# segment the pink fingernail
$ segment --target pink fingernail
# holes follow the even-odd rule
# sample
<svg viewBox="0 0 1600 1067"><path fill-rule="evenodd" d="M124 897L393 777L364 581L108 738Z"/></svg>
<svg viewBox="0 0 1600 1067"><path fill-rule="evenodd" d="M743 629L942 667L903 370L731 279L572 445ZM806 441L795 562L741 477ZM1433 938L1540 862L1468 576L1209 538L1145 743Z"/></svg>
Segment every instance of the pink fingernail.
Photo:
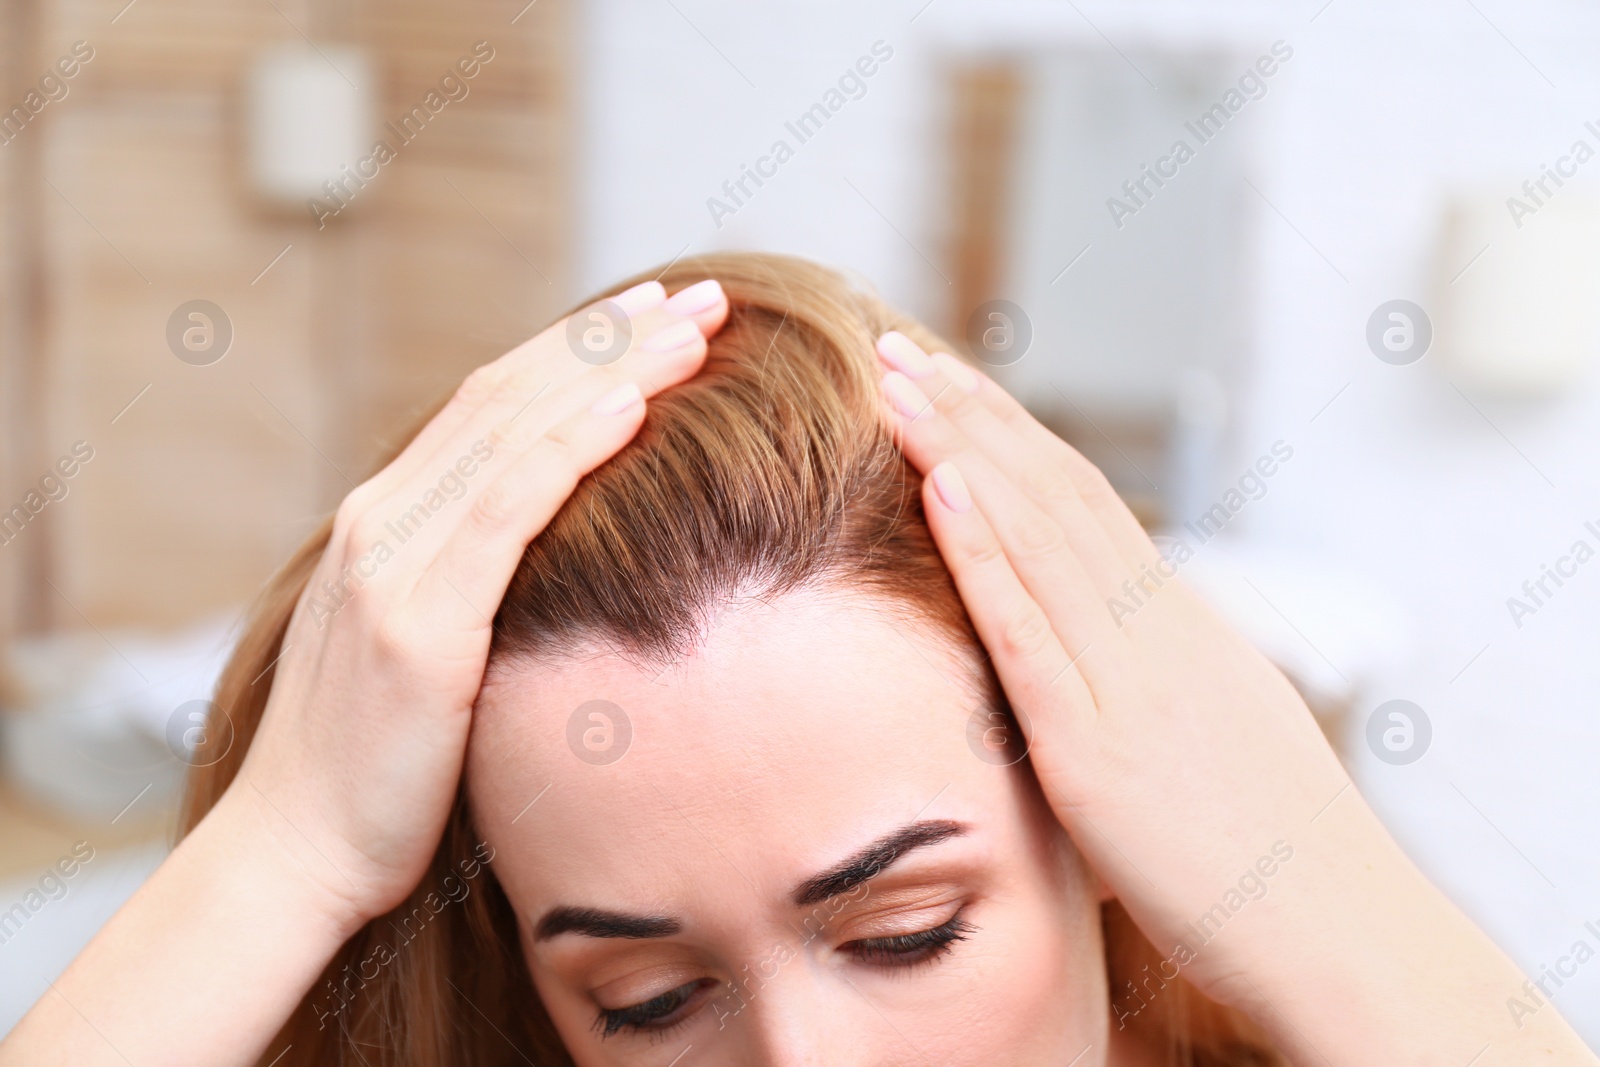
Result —
<svg viewBox="0 0 1600 1067"><path fill-rule="evenodd" d="M680 321L659 331L644 341L642 347L646 350L656 352L666 352L682 347L700 337L698 325L691 321Z"/></svg>
<svg viewBox="0 0 1600 1067"><path fill-rule="evenodd" d="M632 287L609 299L622 307L624 311L632 316L660 305L666 298L665 290L661 283L652 280Z"/></svg>
<svg viewBox="0 0 1600 1067"><path fill-rule="evenodd" d="M609 391L598 399L591 408L591 413L599 415L615 415L626 411L642 400L642 394L638 385L632 382L627 382Z"/></svg>
<svg viewBox="0 0 1600 1067"><path fill-rule="evenodd" d="M880 356L894 368L913 378L927 377L936 371L935 365L928 355L908 337L896 331L889 331L877 340L876 349Z"/></svg>
<svg viewBox="0 0 1600 1067"><path fill-rule="evenodd" d="M962 513L971 509L973 501L964 479L952 461L946 460L935 466L930 474L940 500L952 511Z"/></svg>
<svg viewBox="0 0 1600 1067"><path fill-rule="evenodd" d="M927 397L917 385L899 371L890 371L882 378L882 388L898 412L909 419L915 419L925 412L931 405Z"/></svg>
<svg viewBox="0 0 1600 1067"><path fill-rule="evenodd" d="M719 282L714 279L707 279L679 291L665 301L662 309L669 313L679 315L692 315L713 307L722 299L723 291Z"/></svg>
<svg viewBox="0 0 1600 1067"><path fill-rule="evenodd" d="M947 378L968 394L976 394L982 382L974 370L952 355L944 352L936 352L931 356L934 362Z"/></svg>

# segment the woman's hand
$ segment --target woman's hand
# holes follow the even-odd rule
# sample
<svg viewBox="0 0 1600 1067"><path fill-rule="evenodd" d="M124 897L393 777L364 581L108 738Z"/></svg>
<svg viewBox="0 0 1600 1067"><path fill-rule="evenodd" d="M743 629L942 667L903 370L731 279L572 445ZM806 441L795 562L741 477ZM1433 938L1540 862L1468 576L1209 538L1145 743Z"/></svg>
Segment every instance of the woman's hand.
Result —
<svg viewBox="0 0 1600 1067"><path fill-rule="evenodd" d="M659 282L645 283L614 298L631 319L631 342L585 308L572 331L564 319L493 363L480 367L393 463L350 493L337 511L329 545L291 619L263 720L226 802L257 807L256 818L354 926L390 909L414 887L434 853L457 790L473 705L484 674L494 615L525 548L559 509L582 476L612 456L634 435L644 416L642 399L697 373L707 352L706 339L725 322L729 306L719 285L709 280L668 299ZM606 358L614 340L620 357L595 366L588 359Z"/></svg>
<svg viewBox="0 0 1600 1067"><path fill-rule="evenodd" d="M337 511L330 541L288 627L263 717L238 775L225 794L0 1045L0 1064L128 1064L212 1067L260 1062L270 1042L340 946L365 922L396 905L417 883L434 853L457 791L473 705L485 669L494 614L526 546L569 497L578 479L617 452L642 425L645 398L696 374L729 309L721 287L709 280L668 298L654 281L618 295L632 334L611 350L608 323L585 308L570 334L566 319L473 375L395 461L350 494Z"/></svg>
<svg viewBox="0 0 1600 1067"><path fill-rule="evenodd" d="M908 459L925 474L924 495L929 524L1023 728L1034 769L1055 812L1093 866L1165 958L1165 978L1179 972L1217 999L1247 1011L1301 1062L1455 1064L1512 1063L1536 1049L1560 1049L1567 1063L1596 1063L1552 1009L1518 1027L1505 1010L1506 997L1523 995L1521 974L1414 869L1355 790L1302 700L1281 673L1211 612L1182 582L1096 468L1039 423L998 385L946 353L930 357L902 334L880 338L886 417ZM1158 976L1143 989L1112 991L1120 1016L1160 993Z"/></svg>

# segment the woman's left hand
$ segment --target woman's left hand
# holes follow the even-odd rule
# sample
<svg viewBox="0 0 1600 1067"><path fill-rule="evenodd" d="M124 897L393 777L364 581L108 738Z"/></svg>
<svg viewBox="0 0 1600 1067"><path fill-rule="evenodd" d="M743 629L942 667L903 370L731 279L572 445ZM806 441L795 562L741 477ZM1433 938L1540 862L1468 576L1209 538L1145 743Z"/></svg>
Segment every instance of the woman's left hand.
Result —
<svg viewBox="0 0 1600 1067"><path fill-rule="evenodd" d="M930 527L1023 729L1033 766L1052 808L1097 872L1169 963L1211 996L1246 1011L1302 1062L1465 1064L1491 1046L1475 1067L1515 1062L1535 1048L1566 1052L1562 1063L1597 1063L1553 1009L1515 1025L1505 1009L1506 997L1523 995L1522 974L1413 867L1354 788L1300 696L1285 677L1187 588L1098 470L1036 420L994 382L948 354L927 355L903 334L880 338L886 418L908 459L925 474L924 501Z"/></svg>

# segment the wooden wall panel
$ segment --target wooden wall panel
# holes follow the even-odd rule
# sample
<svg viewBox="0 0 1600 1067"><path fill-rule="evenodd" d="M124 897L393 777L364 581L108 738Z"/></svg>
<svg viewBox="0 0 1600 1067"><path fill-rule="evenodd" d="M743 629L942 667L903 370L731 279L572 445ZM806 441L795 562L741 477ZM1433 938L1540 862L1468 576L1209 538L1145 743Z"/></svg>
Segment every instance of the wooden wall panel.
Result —
<svg viewBox="0 0 1600 1067"><path fill-rule="evenodd" d="M285 258L258 284L250 282L293 235L291 227L241 213L232 191L227 107L213 95L130 93L89 103L65 116L53 133L45 168L55 186L46 202L49 233L50 439L61 447L82 437L96 450L59 513L56 560L59 618L71 624L80 611L96 623L176 625L205 610L248 596L287 550L320 503L320 458L284 421L284 415L314 436L331 413L318 383L310 321L312 257ZM166 326L171 310L194 297L211 300L227 312L235 336L226 357L210 367L179 362L167 345Z"/></svg>
<svg viewBox="0 0 1600 1067"><path fill-rule="evenodd" d="M8 406L37 413L37 426L0 444L6 490L82 438L96 450L66 499L47 507L27 568L18 553L0 559L0 587L15 629L140 624L174 626L249 597L289 550L368 468L401 426L473 367L527 336L568 302L567 14L561 0L437 2L264 3L254 0L53 0L8 1L12 10L37 9L36 25L0 51L16 69L42 71L76 39L90 40L96 56L23 135L33 139L37 174L0 156L8 235L16 231L16 204L38 204L37 248L10 241L0 261L0 313L24 306L38 340L8 321L1 354ZM377 130L415 105L477 41L490 41L495 58L343 211L319 230L309 211L264 206L249 191L243 171L243 87L252 58L266 45L301 40L301 31L321 42L362 47L378 76ZM195 297L215 301L233 322L234 345L220 362L203 368L182 363L166 347L166 319L178 304ZM28 270L40 278L38 300L24 300Z"/></svg>

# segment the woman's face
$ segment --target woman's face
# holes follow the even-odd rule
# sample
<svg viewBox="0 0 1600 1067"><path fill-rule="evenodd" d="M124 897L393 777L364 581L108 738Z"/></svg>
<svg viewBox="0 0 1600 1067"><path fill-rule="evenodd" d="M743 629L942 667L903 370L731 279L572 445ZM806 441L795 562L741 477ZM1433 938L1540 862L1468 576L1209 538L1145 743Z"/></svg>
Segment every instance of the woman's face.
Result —
<svg viewBox="0 0 1600 1067"><path fill-rule="evenodd" d="M545 1007L578 1065L1050 1065L1102 1063L1108 1016L1097 890L1024 765L1007 767L972 736L976 663L858 597L802 593L726 609L699 650L665 669L642 669L604 650L551 663L501 664L483 690L469 753L470 796L478 828L494 849L493 868L518 915L523 951Z"/></svg>

